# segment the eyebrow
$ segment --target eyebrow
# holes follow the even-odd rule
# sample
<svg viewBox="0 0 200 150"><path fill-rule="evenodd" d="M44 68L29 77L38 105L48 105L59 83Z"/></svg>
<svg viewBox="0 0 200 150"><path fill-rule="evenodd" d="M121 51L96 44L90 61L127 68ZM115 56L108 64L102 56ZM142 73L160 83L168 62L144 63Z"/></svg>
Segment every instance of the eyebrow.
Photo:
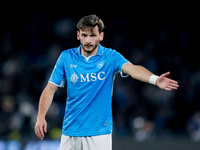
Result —
<svg viewBox="0 0 200 150"><path fill-rule="evenodd" d="M81 35L88 35L85 33L81 33Z"/></svg>
<svg viewBox="0 0 200 150"><path fill-rule="evenodd" d="M98 34L94 33L90 33L92 34L89 34L89 36L96 36ZM81 33L81 35L87 35L88 37L88 34L86 33Z"/></svg>

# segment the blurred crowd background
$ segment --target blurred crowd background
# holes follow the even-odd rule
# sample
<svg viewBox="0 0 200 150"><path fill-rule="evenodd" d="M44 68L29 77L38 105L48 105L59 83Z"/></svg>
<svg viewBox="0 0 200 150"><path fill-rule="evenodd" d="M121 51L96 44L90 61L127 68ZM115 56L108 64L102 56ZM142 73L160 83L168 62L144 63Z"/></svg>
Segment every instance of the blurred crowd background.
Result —
<svg viewBox="0 0 200 150"><path fill-rule="evenodd" d="M179 81L180 88L176 91L167 91L161 90L155 86L137 81L130 77L123 79L118 75L115 80L113 96L113 113L114 125L113 138L130 137L137 141L143 141L181 137L187 138L194 141L200 141L200 75L199 56L198 52L200 49L200 22L198 8L194 5L191 7L177 7L153 6L139 7L135 6L121 9L110 9L106 10L103 8L96 10L94 7L92 11L86 9L73 11L69 10L56 11L52 10L44 11L30 10L25 12L15 11L11 13L1 13L0 16L0 140L17 140L25 143L29 141L37 139L34 132L40 94L47 83L58 56L62 51L70 48L79 46L79 42L76 38L76 23L84 16L92 13L98 15L104 22L106 27L104 41L100 42L103 46L115 49L134 64L142 65L157 75L170 71L171 73L169 77ZM46 117L48 124L48 132L45 139L56 140L60 138L62 122L63 118L66 100L66 89L62 88L57 91L50 109Z"/></svg>

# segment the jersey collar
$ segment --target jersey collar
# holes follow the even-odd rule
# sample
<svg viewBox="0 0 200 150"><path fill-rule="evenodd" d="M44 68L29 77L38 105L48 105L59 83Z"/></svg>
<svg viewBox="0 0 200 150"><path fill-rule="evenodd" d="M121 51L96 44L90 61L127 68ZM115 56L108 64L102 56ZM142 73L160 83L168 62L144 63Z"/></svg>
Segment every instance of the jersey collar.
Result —
<svg viewBox="0 0 200 150"><path fill-rule="evenodd" d="M103 55L104 51L104 47L100 44L98 46L98 51L96 55L99 56ZM81 55L81 44L77 49L76 53L78 53L78 55Z"/></svg>

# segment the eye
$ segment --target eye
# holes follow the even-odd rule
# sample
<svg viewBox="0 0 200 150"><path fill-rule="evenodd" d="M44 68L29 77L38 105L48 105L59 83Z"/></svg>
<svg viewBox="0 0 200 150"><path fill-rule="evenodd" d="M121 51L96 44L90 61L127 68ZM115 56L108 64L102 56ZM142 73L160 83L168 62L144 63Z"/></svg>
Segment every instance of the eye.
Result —
<svg viewBox="0 0 200 150"><path fill-rule="evenodd" d="M86 34L82 34L83 37L87 37L87 35Z"/></svg>
<svg viewBox="0 0 200 150"><path fill-rule="evenodd" d="M92 34L91 37L96 37L96 34Z"/></svg>

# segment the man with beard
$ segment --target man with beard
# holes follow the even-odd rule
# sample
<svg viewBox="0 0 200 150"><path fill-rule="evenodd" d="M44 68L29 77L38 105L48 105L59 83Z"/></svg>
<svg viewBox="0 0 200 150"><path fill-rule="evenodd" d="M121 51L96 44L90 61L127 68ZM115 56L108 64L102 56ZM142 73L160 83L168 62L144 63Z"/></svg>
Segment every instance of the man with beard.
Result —
<svg viewBox="0 0 200 150"><path fill-rule="evenodd" d="M111 136L113 123L112 120L112 111L111 104L114 78L117 72L120 72L121 76L125 77L129 75L133 78L138 80L156 85L161 89L170 90L177 89L179 84L175 81L168 78L169 72L165 73L160 76L155 75L143 67L138 65L134 65L126 59L119 53L115 50L104 47L99 42L103 40L104 34L103 30L104 28L104 24L102 20L95 15L90 15L82 18L77 25L77 39L80 40L81 45L79 47L66 50L62 52L57 61L48 83L41 95L39 105L37 120L35 127L35 133L40 139L44 139L44 132L47 132L47 124L45 118L45 116L52 102L54 94L59 87L67 86L67 95L66 106L62 129L62 134L60 146L60 150L112 150L112 138Z"/></svg>

